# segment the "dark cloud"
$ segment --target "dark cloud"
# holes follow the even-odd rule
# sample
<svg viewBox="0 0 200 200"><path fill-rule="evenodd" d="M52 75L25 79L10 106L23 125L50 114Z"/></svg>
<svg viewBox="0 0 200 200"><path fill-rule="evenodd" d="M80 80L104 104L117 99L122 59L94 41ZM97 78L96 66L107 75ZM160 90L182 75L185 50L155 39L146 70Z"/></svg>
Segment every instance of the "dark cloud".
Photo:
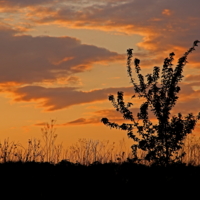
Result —
<svg viewBox="0 0 200 200"><path fill-rule="evenodd" d="M67 77L72 74L85 71L92 68L92 64L99 62L105 62L120 59L124 57L114 52L111 52L104 48L100 48L95 46L83 44L78 39L69 37L60 37L60 38L44 36L38 37L33 37L26 35L18 36L14 36L15 32L16 31L0 28L0 38L1 42L0 49L0 58L1 62L0 69L0 83L11 82L16 82L21 83L30 84L34 82L42 82L46 80L54 80L58 78Z"/></svg>
<svg viewBox="0 0 200 200"><path fill-rule="evenodd" d="M39 106L40 106L44 108L48 111L52 111L65 108L76 105L95 102L102 101L104 101L108 99L108 95L112 94L116 94L119 91L123 91L126 95L130 95L133 93L133 89L131 87L123 88L108 88L89 91L81 91L74 87L52 88L47 88L39 86L25 86L27 87L22 87L15 90L12 92L16 95L15 101L17 102L21 102L25 101L26 102L33 101L37 102L38 100Z"/></svg>
<svg viewBox="0 0 200 200"><path fill-rule="evenodd" d="M78 118L78 119L65 123L60 126L76 125L81 125L92 124L96 124L100 123L100 119L96 118L88 118L90 119L82 118Z"/></svg>

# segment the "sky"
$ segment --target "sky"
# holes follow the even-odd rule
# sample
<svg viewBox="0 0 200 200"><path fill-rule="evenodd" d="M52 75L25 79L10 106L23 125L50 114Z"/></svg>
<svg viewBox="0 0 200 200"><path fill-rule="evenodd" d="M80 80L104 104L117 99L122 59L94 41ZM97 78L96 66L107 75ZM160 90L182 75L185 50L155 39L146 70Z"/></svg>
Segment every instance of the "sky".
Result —
<svg viewBox="0 0 200 200"><path fill-rule="evenodd" d="M143 74L151 73L154 66L162 67L163 61L171 52L175 53L174 67L177 63L177 59L183 55L192 45L195 40L200 40L200 0L103 0L99 1L91 0L0 0L0 101L1 117L0 129L1 133L0 140L7 138L14 141L25 143L31 138L40 138L42 133L41 129L45 124L55 120L55 125L58 141L66 145L76 142L80 138L117 141L123 138L130 142L127 138L126 132L108 128L99 121L106 116L110 121L119 123L123 122L123 116L115 110L108 98L110 94L116 95L118 91L123 91L125 100L133 103L132 113L136 115L142 100L131 100L134 91L127 73L126 64L126 52L128 48L133 48L133 57L141 60L140 64ZM184 114L192 113L196 115L200 110L200 48L198 47L188 57L188 62L183 71L184 78L180 84L181 89L177 103L173 110L173 114L180 112ZM200 134L198 123L193 134Z"/></svg>

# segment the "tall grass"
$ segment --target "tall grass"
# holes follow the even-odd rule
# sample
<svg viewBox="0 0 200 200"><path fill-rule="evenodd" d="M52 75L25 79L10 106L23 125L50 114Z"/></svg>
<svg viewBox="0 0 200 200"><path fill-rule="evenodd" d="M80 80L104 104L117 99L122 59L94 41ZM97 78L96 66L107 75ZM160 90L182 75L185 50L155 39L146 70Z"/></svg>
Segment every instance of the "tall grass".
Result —
<svg viewBox="0 0 200 200"><path fill-rule="evenodd" d="M83 164L84 165L88 165L97 162L101 163L116 162L120 163L132 158L132 152L130 147L126 145L125 140L121 140L117 143L106 140L102 141L89 139L80 139L74 144L64 149L62 143L57 145L56 140L58 135L55 132L55 120L51 120L51 123L46 123L42 129L42 140L36 139L29 139L26 147L22 146L20 143L10 142L9 138L0 143L0 162L3 163L11 161L18 161L27 162L31 161L40 162L47 162L55 164L63 160L66 160L70 162ZM186 155L182 161L188 165L200 165L200 137L192 136L188 136L185 140L183 147L181 151L185 151ZM141 160L141 164L148 164L144 160L145 153L139 150L138 156Z"/></svg>
<svg viewBox="0 0 200 200"><path fill-rule="evenodd" d="M188 136L185 140L183 147L183 149L186 153L185 157L183 158L183 162L184 162L188 165L200 166L200 136L197 136L192 135Z"/></svg>
<svg viewBox="0 0 200 200"><path fill-rule="evenodd" d="M65 151L64 158L66 158L71 162L78 162L85 165L88 165L94 162L106 163L111 162L121 162L125 161L127 157L131 157L131 152L124 148L122 150L122 143L125 141L119 141L119 145L114 142L112 143L108 140L101 141L97 140L90 140L92 139L87 140L83 138L84 139L79 139L78 142L73 145L72 145L67 149Z"/></svg>
<svg viewBox="0 0 200 200"><path fill-rule="evenodd" d="M27 147L23 147L20 143L9 142L9 138L5 139L3 143L0 142L0 162L3 163L11 161L18 161L27 162L31 161L42 162L48 162L56 164L62 160L66 160L75 163L79 163L84 165L88 165L95 162L105 163L112 162L121 162L125 161L129 157L130 159L132 154L131 149L129 150L126 148L123 149L120 145L122 145L123 141L119 141L119 144L112 143L108 140L103 141L87 139L84 138L80 139L74 144L65 149L62 146L62 144L54 144L51 146L47 146L47 144L41 145L40 140L33 139L29 139Z"/></svg>

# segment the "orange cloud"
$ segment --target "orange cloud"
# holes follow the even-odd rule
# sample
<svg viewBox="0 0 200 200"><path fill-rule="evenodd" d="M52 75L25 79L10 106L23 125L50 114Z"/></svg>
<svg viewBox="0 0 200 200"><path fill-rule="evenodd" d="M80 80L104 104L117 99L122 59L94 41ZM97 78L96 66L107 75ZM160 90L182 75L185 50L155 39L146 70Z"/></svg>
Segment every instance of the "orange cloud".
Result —
<svg viewBox="0 0 200 200"><path fill-rule="evenodd" d="M73 85L82 85L82 83L80 78L76 76L70 76L66 78L62 78L58 79L58 84L62 84Z"/></svg>
<svg viewBox="0 0 200 200"><path fill-rule="evenodd" d="M88 117L83 117L70 121L66 123L62 124L63 126L74 125L95 124L99 124L103 123L101 121L102 118L108 118L110 122L113 122L121 124L122 123L131 123L131 121L123 118L123 114L119 112L113 107L113 109L109 109L97 110L98 111L87 113ZM133 107L129 108L132 113L134 118L137 120L137 115L140 111L140 108L139 108L143 102L143 100L133 99L129 96L129 102L133 103ZM156 119L154 115L150 110L149 113L149 118L154 121L156 121ZM125 100L125 103L127 103L128 101ZM138 101L140 102L138 106Z"/></svg>
<svg viewBox="0 0 200 200"><path fill-rule="evenodd" d="M91 116L89 117L82 117L68 122L60 125L63 126L78 125L93 124L100 124L102 118L108 118L110 122L114 122L119 124L126 123L132 123L128 120L123 119L123 115L119 112L118 112L113 108L114 109L109 109L99 110L89 114L91 114ZM198 110L197 108L200 108L200 91L196 97L197 98L189 98L187 99L179 98L174 108L172 108L171 112L171 116L173 115L177 115L178 113L182 113L184 117L185 116L190 113L192 113L195 115L197 115L200 110L200 109ZM133 116L136 120L137 118L137 114L139 111L139 107L134 107L136 108L131 108L130 110L133 114ZM154 114L149 110L149 119L153 120L152 121L152 122L157 123L157 120ZM141 104L143 102L140 102L140 106ZM135 102L133 101L132 101L133 103Z"/></svg>
<svg viewBox="0 0 200 200"><path fill-rule="evenodd" d="M168 9L164 9L162 12L163 16L164 15L170 16L172 14L170 10Z"/></svg>
<svg viewBox="0 0 200 200"><path fill-rule="evenodd" d="M126 95L132 95L133 92L131 87L115 88L109 88L87 91L85 92L81 91L74 87L46 88L39 86L24 86L26 87L21 87L14 90L13 91L13 95L15 95L14 101L19 102L28 102L33 101L37 103L38 102L39 107L45 108L46 111L53 111L65 108L76 105L82 104L86 104L94 102L104 101L107 100L109 95L114 93L115 94L119 91L124 91Z"/></svg>
<svg viewBox="0 0 200 200"><path fill-rule="evenodd" d="M200 75L188 75L185 77L185 81L193 81L191 82L196 81L200 81Z"/></svg>
<svg viewBox="0 0 200 200"><path fill-rule="evenodd" d="M107 117L112 121L120 123L125 122L122 115L114 109L107 109L103 110L99 110L93 113L90 114L93 116L86 118L79 118L63 124L60 125L63 126L80 125L93 124L102 124L101 119L101 118L106 117Z"/></svg>
<svg viewBox="0 0 200 200"><path fill-rule="evenodd" d="M61 126L76 125L80 125L93 124L100 123L100 120L97 118L88 118L90 119L82 118L78 118L78 119L71 121L61 125Z"/></svg>

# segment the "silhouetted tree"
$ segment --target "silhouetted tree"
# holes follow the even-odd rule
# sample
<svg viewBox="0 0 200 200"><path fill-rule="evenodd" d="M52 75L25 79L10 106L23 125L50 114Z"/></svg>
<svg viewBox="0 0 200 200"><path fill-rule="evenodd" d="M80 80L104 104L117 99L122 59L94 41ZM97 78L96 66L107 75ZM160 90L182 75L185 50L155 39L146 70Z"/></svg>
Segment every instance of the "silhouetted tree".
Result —
<svg viewBox="0 0 200 200"><path fill-rule="evenodd" d="M178 60L178 65L174 68L172 67L175 53L169 53L169 57L165 58L160 77L160 68L155 66L152 74L147 74L145 82L144 77L140 72L141 71L140 64L140 60L135 57L134 63L135 67L135 71L139 80L139 84L136 83L132 75L131 61L132 61L132 49L127 49L127 70L134 88L135 94L137 94L139 98L145 99L140 108L140 111L137 115L137 121L130 109L133 104L129 101L126 105L123 98L123 92L119 91L117 94L117 102L113 95L109 95L109 99L116 110L123 114L124 119L128 119L132 123L124 123L120 125L119 124L110 122L107 118L102 118L101 121L106 125L112 128L115 128L127 131L127 135L137 143L131 146L134 157L134 160L138 160L137 151L138 148L146 151L146 155L145 159L152 163L166 166L171 163L179 162L185 154L185 152L179 155L178 152L182 147L186 135L191 133L200 117L200 112L196 117L191 113L184 117L179 112L177 116L170 116L170 113L178 98L177 94L178 94L181 88L177 85L183 78L182 71L183 73L183 68L187 62L187 57L195 48L200 41L196 40L191 48ZM153 124L149 118L148 114L148 110L152 111L157 119L157 123ZM136 129L136 132L132 132Z"/></svg>

